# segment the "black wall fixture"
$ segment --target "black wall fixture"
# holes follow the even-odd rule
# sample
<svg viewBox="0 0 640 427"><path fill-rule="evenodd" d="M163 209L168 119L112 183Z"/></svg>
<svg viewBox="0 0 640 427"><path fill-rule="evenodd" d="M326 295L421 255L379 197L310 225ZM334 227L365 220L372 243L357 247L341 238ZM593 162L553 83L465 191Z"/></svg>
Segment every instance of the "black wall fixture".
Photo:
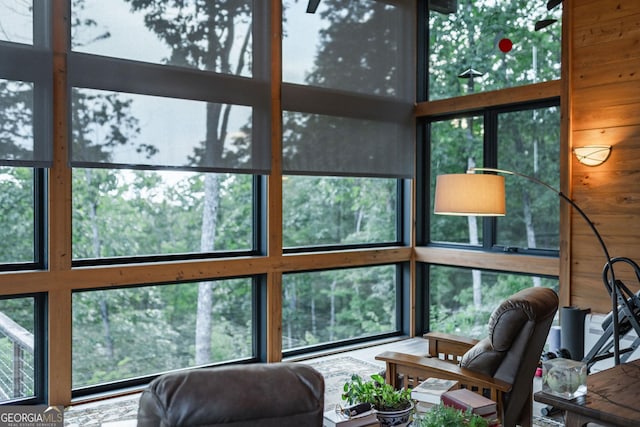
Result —
<svg viewBox="0 0 640 427"><path fill-rule="evenodd" d="M534 30L538 31L558 21L555 19L542 19L544 20L539 20L535 23ZM548 0L547 4L546 6L549 11L553 9L563 2L563 0Z"/></svg>
<svg viewBox="0 0 640 427"><path fill-rule="evenodd" d="M309 1L306 12L311 14L315 13L317 9L320 2L320 0L309 0Z"/></svg>

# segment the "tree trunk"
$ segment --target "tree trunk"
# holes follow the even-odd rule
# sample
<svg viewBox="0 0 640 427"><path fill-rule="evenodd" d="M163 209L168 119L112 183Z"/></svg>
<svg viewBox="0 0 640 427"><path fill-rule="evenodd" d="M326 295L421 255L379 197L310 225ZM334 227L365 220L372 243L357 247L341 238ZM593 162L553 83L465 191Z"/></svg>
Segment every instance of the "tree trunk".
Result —
<svg viewBox="0 0 640 427"><path fill-rule="evenodd" d="M201 282L199 286L196 319L195 354L196 365L209 363L211 359L212 316L213 296L213 282ZM219 206L219 175L209 173L205 175L205 188L201 243L201 251L210 252L215 249L215 233L217 225L217 214ZM220 104L207 104L206 123L206 155L208 160L221 158L224 150L223 144L226 139L228 123L231 105L225 105L224 110ZM223 63L222 71L229 71L228 63L233 40L234 30L233 17L230 15L227 25L229 39L227 43L222 43L212 34L208 39L209 64L206 68L214 71L217 58ZM251 32L251 26L249 26L240 52L236 74L240 74L244 64L243 58L248 47L248 43ZM210 13L216 13L214 8ZM225 47L218 49L219 45Z"/></svg>
<svg viewBox="0 0 640 427"><path fill-rule="evenodd" d="M336 282L334 279L330 286L330 310L329 333L329 341L334 341L334 334L336 318L335 296Z"/></svg>
<svg viewBox="0 0 640 427"><path fill-rule="evenodd" d="M104 344L109 359L113 360L114 354L113 339L111 334L108 304L106 297L101 296L98 302L100 314L103 326ZM100 235L97 220L97 200L90 200L88 212L90 220L91 228L93 255L95 258L99 258L101 250ZM92 189L95 184L93 178L93 171L90 169L85 169L85 178L88 188Z"/></svg>
<svg viewBox="0 0 640 427"><path fill-rule="evenodd" d="M209 281L199 283L196 322L195 353L195 360L197 366L211 362L212 313L211 313L213 302L213 283ZM215 233L216 229L217 215L219 204L218 192L219 188L219 177L215 174L205 174L205 188L201 240L201 250L204 252L212 252L215 248Z"/></svg>

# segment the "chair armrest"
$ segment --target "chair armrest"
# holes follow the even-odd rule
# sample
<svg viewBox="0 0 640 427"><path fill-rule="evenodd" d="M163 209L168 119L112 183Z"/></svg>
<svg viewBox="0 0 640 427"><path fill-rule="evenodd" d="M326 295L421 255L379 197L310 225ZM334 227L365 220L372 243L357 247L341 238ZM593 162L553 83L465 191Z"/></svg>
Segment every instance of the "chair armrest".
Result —
<svg viewBox="0 0 640 427"><path fill-rule="evenodd" d="M375 356L376 360L386 361L388 371L390 365L396 365L398 373L402 373L403 370L398 367L405 367L412 371L416 370L424 372L424 378L433 377L447 379L453 379L464 385L471 384L476 387L482 388L493 389L503 393L511 390L512 385L504 381L490 377L486 375L462 368L456 364L427 356L420 356L389 351L387 351Z"/></svg>
<svg viewBox="0 0 640 427"><path fill-rule="evenodd" d="M435 332L431 332L424 335L424 338L428 340L429 356L456 362L471 348L478 342L478 340L471 338L445 333Z"/></svg>

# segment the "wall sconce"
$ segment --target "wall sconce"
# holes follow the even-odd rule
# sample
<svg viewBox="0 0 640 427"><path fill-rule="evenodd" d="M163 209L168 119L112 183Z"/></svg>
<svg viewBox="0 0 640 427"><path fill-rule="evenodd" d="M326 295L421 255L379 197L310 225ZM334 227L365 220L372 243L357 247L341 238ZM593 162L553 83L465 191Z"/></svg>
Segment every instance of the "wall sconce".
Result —
<svg viewBox="0 0 640 427"><path fill-rule="evenodd" d="M603 145L588 145L590 146L578 147L574 148L573 151L578 161L583 164L589 166L596 166L600 165L605 162L608 158L610 154L611 150L611 146Z"/></svg>

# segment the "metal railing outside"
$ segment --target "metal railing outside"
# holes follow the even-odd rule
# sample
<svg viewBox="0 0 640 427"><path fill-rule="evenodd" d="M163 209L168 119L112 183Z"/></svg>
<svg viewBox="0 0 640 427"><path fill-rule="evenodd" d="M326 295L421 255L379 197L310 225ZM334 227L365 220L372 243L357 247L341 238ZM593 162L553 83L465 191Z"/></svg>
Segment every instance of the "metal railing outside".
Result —
<svg viewBox="0 0 640 427"><path fill-rule="evenodd" d="M34 394L35 375L34 368L34 338L33 334L18 324L4 313L0 312L0 401L4 401L31 396Z"/></svg>

